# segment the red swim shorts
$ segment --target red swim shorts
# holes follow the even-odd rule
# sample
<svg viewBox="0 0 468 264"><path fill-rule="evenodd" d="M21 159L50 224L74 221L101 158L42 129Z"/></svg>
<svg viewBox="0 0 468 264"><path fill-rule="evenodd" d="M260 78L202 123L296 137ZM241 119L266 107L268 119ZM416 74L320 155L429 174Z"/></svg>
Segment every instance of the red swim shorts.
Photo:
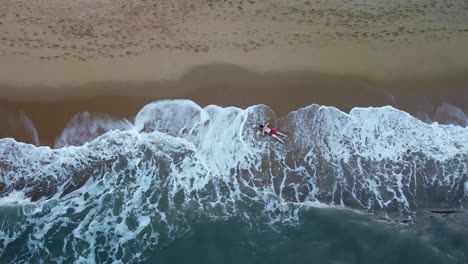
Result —
<svg viewBox="0 0 468 264"><path fill-rule="evenodd" d="M277 131L273 129L271 129L269 133L270 136L272 136L278 133L277 132Z"/></svg>

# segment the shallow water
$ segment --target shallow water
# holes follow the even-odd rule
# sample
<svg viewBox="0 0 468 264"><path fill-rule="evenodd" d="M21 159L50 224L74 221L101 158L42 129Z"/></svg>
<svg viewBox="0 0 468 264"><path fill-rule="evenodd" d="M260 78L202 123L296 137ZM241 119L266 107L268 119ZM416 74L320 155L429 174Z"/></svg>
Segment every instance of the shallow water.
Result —
<svg viewBox="0 0 468 264"><path fill-rule="evenodd" d="M156 101L142 108L133 121L85 113L76 115L56 141L55 148L37 147L7 138L0 140L0 160L1 196L0 263L38 262L116 263L215 262L280 263L298 261L337 263L462 263L466 260L467 244L463 238L467 232L465 212L468 190L468 128L454 125L427 124L404 112L391 107L355 108L348 114L331 107L312 105L297 110L278 120L277 127L291 136L285 145L259 135L255 127L264 122L277 119L269 106L257 105L244 109L212 105L202 108L189 100ZM449 211L445 213L431 213L431 209Z"/></svg>

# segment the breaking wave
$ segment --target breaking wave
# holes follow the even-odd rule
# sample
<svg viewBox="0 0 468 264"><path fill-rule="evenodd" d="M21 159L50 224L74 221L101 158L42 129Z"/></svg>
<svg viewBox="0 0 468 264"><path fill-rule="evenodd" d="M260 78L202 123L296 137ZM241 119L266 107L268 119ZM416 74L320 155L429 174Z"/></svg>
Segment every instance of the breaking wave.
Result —
<svg viewBox="0 0 468 264"><path fill-rule="evenodd" d="M244 109L211 105L203 108L189 100L156 101L141 108L133 124L126 120L115 120L86 113L75 116L56 143L57 148L37 147L8 138L0 140L0 188L3 223L0 230L0 262L16 262L20 260L54 262L138 262L145 259L149 250L189 233L194 224L235 219L255 227L287 225L295 225L298 221L299 210L305 206L345 207L395 220L414 219L422 210L460 208L467 204L468 128L453 125L427 124L406 113L391 107L355 108L348 114L331 107L312 105L297 110L277 120L273 111L266 105L257 105ZM276 121L277 128L290 136L284 145L260 134L256 128L263 123ZM71 136L70 131L79 131L80 137Z"/></svg>

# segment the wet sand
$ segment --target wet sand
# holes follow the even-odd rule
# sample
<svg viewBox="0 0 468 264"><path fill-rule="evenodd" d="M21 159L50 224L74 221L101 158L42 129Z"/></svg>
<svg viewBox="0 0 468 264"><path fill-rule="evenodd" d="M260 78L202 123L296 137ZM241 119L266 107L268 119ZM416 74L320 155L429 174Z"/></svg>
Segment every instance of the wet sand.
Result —
<svg viewBox="0 0 468 264"><path fill-rule="evenodd" d="M43 87L29 90L27 94L21 94L13 87L2 87L4 92L0 100L0 109L3 115L3 126L0 137L13 137L19 140L32 143L32 139L24 131L24 124L12 123L11 119L18 121L20 111L27 115L37 129L41 145L52 145L73 116L80 112L106 113L114 117L133 118L144 105L156 100L169 99L190 99L202 106L212 104L245 108L257 104L268 104L275 112L278 118L285 115L289 112L314 103L324 105L334 106L344 111L348 111L354 107L361 107L391 105L419 117L424 113L432 121L454 121L436 113L445 104L453 105L468 114L468 90L463 82L422 82L418 83L401 81L397 82L378 83L363 80L301 72L260 74L232 65L208 65L195 68L178 80L154 82L108 82L59 89Z"/></svg>
<svg viewBox="0 0 468 264"><path fill-rule="evenodd" d="M439 109L444 103L455 106L465 116L467 112L468 68L468 25L467 21L468 3L463 0L428 3L424 0L401 2L379 0L364 2L358 0L344 1L272 0L268 1L246 0L231 1L205 0L187 1L183 0L85 1L54 0L34 2L23 0L8 2L0 0L0 109L1 117L0 137L10 136L31 143L30 135L23 131L25 126L21 112L32 120L31 126L37 127L41 144L51 144L74 114L84 111L108 113L114 116L131 118L148 102L161 99L191 99L203 106L210 104L244 107L262 103L271 106L278 116L313 103L335 106L345 111L356 106L392 105L427 120L443 121Z"/></svg>

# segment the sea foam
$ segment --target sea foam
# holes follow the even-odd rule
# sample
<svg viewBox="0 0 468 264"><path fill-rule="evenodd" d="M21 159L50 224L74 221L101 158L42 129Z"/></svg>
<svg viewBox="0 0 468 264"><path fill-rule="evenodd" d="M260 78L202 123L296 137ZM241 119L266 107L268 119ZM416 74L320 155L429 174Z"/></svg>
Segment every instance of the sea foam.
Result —
<svg viewBox="0 0 468 264"><path fill-rule="evenodd" d="M17 258L7 253L17 247L17 256L27 256L30 261L41 258L45 261L80 262L138 262L144 260L147 250L189 233L194 224L235 218L252 226L269 226L294 225L298 222L300 208L306 206L345 207L394 219L411 219L427 208L462 208L467 201L468 128L453 125L427 124L402 111L390 107L353 109L349 114L332 107L313 105L299 109L278 120L276 126L290 136L284 145L258 132L258 125L269 121L275 126L276 115L267 105L257 105L244 109L211 105L203 108L188 100L170 100L151 103L140 109L133 126L128 120L112 120L108 122L89 114L82 128L94 133L82 132L90 138L60 137L60 148L37 147L7 139L0 140L0 178L4 185L2 199L11 204L14 197L18 197L17 208L28 208L19 215L4 214L5 223L0 238L0 260L13 263ZM27 243L18 247L14 242L20 237L27 237ZM60 249L48 247L55 242L64 244ZM80 122L71 121L69 127L82 126ZM96 127L106 128L99 132Z"/></svg>

